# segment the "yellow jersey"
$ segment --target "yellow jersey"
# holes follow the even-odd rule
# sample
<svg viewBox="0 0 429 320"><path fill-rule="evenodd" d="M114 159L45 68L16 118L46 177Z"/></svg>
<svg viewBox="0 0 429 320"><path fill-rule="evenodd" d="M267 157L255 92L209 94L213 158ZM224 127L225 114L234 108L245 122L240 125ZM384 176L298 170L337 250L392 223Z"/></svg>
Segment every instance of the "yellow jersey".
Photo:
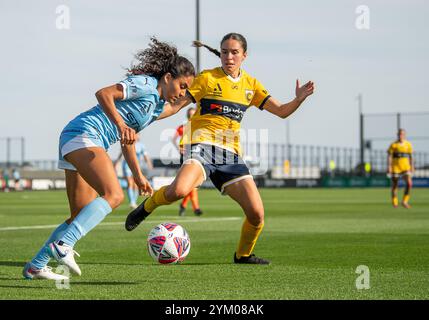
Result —
<svg viewBox="0 0 429 320"><path fill-rule="evenodd" d="M256 106L262 110L265 102L269 99L270 95L261 83L241 69L239 77L235 79L225 73L220 66L214 69L202 71L194 80L188 92L194 103L197 103L197 110L189 122L184 134L184 144L190 144L201 143L215 145L241 155L240 134L240 123L245 113L250 106Z"/></svg>
<svg viewBox="0 0 429 320"><path fill-rule="evenodd" d="M410 142L405 140L401 143L400 141L396 141L391 144L388 150L389 155L391 155L393 159L392 160L392 169L393 173L400 173L411 170L411 164L410 160L413 151L412 146Z"/></svg>

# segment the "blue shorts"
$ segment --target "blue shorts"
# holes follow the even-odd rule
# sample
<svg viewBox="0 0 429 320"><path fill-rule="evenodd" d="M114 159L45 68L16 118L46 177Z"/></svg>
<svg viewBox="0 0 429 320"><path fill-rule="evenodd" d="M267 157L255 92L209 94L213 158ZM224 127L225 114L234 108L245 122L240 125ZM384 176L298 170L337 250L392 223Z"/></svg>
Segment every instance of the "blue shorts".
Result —
<svg viewBox="0 0 429 320"><path fill-rule="evenodd" d="M67 126L62 132L60 136L59 143L58 168L76 171L76 168L70 163L64 159L64 156L73 151L84 148L93 147L102 147L105 151L104 145L98 134L89 130L84 129L80 128L75 128Z"/></svg>
<svg viewBox="0 0 429 320"><path fill-rule="evenodd" d="M217 146L205 144L194 144L185 146L185 153L182 159L183 164L194 162L200 164L202 168L205 180L209 178L217 189L224 195L224 189L229 185L238 181L249 178L253 178L247 166L241 157L235 153Z"/></svg>

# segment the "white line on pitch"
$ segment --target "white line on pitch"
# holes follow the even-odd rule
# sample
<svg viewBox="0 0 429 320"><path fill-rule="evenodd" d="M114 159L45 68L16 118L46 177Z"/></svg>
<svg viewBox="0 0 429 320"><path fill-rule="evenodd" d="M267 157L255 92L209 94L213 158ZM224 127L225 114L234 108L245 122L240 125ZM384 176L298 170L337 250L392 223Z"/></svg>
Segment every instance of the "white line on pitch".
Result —
<svg viewBox="0 0 429 320"><path fill-rule="evenodd" d="M242 218L238 217L213 218L185 219L176 218L172 217L167 217L173 222L178 222L182 223L191 222L197 222L220 221L229 221L242 220ZM45 229L49 229L57 227L59 225L36 225L32 226L9 227L0 228L0 231L12 231L22 230ZM107 222L99 224L101 226L123 225L125 222ZM147 222L154 223L159 223L166 222L169 220L147 220Z"/></svg>

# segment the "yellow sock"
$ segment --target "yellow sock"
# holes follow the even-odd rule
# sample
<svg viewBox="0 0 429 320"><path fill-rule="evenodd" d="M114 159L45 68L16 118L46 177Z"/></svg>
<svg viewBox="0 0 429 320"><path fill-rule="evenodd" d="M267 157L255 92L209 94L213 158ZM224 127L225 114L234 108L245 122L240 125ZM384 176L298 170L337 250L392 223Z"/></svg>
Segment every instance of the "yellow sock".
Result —
<svg viewBox="0 0 429 320"><path fill-rule="evenodd" d="M249 257L252 252L258 238L263 228L264 223L257 226L250 224L246 217L242 226L241 235L240 239L236 253L237 258L241 258L242 256Z"/></svg>
<svg viewBox="0 0 429 320"><path fill-rule="evenodd" d="M410 195L404 195L403 199L403 203L408 203L410 198Z"/></svg>
<svg viewBox="0 0 429 320"><path fill-rule="evenodd" d="M397 198L396 196L392 198L392 203L394 206L398 206L399 201L398 200L398 196Z"/></svg>
<svg viewBox="0 0 429 320"><path fill-rule="evenodd" d="M167 201L165 197L165 190L167 186L162 186L159 190L155 191L153 195L145 201L144 205L144 209L149 213L156 209L158 207L164 205L168 205L172 203L172 202Z"/></svg>

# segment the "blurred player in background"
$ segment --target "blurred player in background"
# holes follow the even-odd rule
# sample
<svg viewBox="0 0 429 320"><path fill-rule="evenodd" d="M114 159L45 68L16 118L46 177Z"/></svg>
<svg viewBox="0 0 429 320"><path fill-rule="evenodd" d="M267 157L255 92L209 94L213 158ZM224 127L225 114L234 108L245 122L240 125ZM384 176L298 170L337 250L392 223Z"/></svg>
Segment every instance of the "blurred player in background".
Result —
<svg viewBox="0 0 429 320"><path fill-rule="evenodd" d="M166 101L172 103L185 95L195 76L195 69L191 62L178 54L176 48L152 37L148 48L140 51L135 55L137 62L128 71L126 79L96 92L98 103L95 107L79 115L67 124L60 135L59 156L59 168L65 170L66 188L70 210L70 218L58 226L34 258L24 266L23 274L26 279L47 279L62 280L68 277L54 273L47 265L51 256L79 276L81 271L74 258L74 247L77 242L101 222L112 210L120 205L124 197L113 164L107 152L108 148L116 142L121 141L122 152L133 174L134 180L141 194L150 195L153 191L148 181L141 171L136 155L135 144L136 134L156 120L172 114L165 105Z"/></svg>
<svg viewBox="0 0 429 320"><path fill-rule="evenodd" d="M412 185L412 174L414 171L414 167L412 155L413 149L411 143L406 140L406 133L404 129L398 129L398 139L389 146L388 153L388 173L391 177L392 182L391 193L392 205L396 208L399 204L398 195L397 197L399 179L402 175L403 180L404 178L405 186L404 195L401 203L403 207L410 208L409 202Z"/></svg>
<svg viewBox="0 0 429 320"><path fill-rule="evenodd" d="M127 195L130 208L137 208L137 201L139 194L139 189L137 185L134 180L132 172L125 159L122 159L122 172L123 176L126 180L127 184ZM147 176L142 168L143 163L146 163L147 168L149 171L153 169L153 165L151 159L146 151L145 147L140 140L139 135L136 135L136 141L135 146L137 159L144 175ZM123 153L121 152L117 159L113 162L115 167L120 161L123 157Z"/></svg>
<svg viewBox="0 0 429 320"><path fill-rule="evenodd" d="M21 176L19 171L18 168L13 168L12 171L12 176L14 180L14 189L15 191L19 191L20 189L20 182Z"/></svg>
<svg viewBox="0 0 429 320"><path fill-rule="evenodd" d="M9 171L6 167L2 172L3 188L2 186L4 192L9 192Z"/></svg>
<svg viewBox="0 0 429 320"><path fill-rule="evenodd" d="M295 112L305 99L314 92L314 84L310 81L301 87L296 79L295 97L291 102L283 104L272 97L259 81L240 68L247 56L247 41L241 34L231 33L224 36L220 44L220 51L196 41L193 45L205 47L221 59L221 66L210 70L205 70L198 75L187 92L187 96L177 102L174 106L179 109L191 103L197 103L197 110L191 121L191 133L184 138L185 147L190 146L190 155L185 148L186 155L182 166L172 184L161 188L148 198L136 209L128 215L125 226L128 231L132 230L159 206L167 205L184 197L196 187L200 186L208 177L220 192L229 196L240 205L246 216L242 227L240 240L233 258L234 263L257 264L269 264L268 260L254 256L253 249L264 225L264 208L259 192L247 166L241 158L240 131L240 123L249 106L255 106L261 110L265 110L283 119Z"/></svg>
<svg viewBox="0 0 429 320"><path fill-rule="evenodd" d="M203 213L199 206L198 189L194 188L189 194L185 196L179 206L179 216L184 216L186 211L187 203L191 200L193 210L195 215L199 216ZM175 134L172 139L173 143L179 152L182 159L184 154L183 139L185 125L181 124L176 130ZM196 110L194 107L190 107L187 111L187 120L190 121L191 117L195 114ZM179 137L180 139L179 143L176 143Z"/></svg>

